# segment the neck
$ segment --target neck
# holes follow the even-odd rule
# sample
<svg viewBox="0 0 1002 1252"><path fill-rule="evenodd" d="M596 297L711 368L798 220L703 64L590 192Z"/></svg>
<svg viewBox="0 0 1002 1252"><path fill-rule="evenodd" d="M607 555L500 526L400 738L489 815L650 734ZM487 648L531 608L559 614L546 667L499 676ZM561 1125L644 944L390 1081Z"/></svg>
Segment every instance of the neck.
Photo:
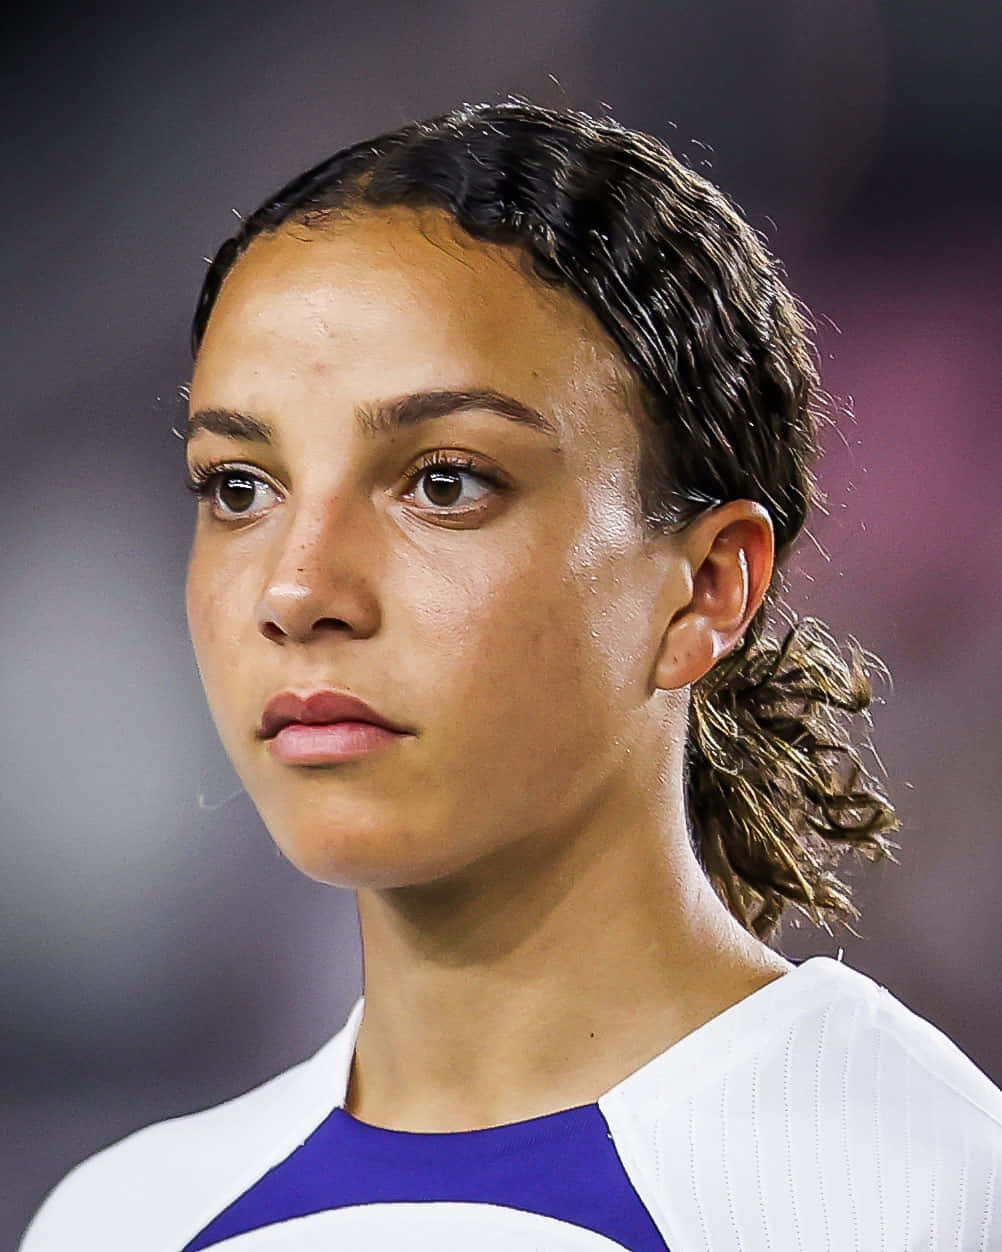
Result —
<svg viewBox="0 0 1002 1252"><path fill-rule="evenodd" d="M621 799L611 807L615 822L598 815L573 837L526 840L449 882L358 894L365 964L366 1005L355 1054L346 1108L365 1122L402 1130L466 1130L517 1121L593 1101L637 1068L719 1013L792 967L742 928L718 900L691 851L681 810L666 829L649 813L627 812Z"/></svg>

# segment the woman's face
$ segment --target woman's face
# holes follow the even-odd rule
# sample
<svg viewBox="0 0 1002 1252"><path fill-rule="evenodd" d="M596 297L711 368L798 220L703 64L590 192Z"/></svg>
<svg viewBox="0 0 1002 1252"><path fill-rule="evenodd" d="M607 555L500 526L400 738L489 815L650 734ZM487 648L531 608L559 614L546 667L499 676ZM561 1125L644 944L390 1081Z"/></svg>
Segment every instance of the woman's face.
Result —
<svg viewBox="0 0 1002 1252"><path fill-rule="evenodd" d="M528 279L513 249L472 242L437 211L395 209L314 229L293 225L255 241L228 276L210 320L192 380L189 465L232 467L199 504L187 586L188 617L198 666L223 744L260 815L287 858L320 882L359 887L401 886L445 880L514 845L570 838L599 807L616 804L635 745L661 732L666 706L654 695L653 666L665 624L687 595L645 544L633 501L639 441L626 405L616 352L593 316L573 298ZM356 758L310 765L282 759L258 733L266 702L284 690L305 696L320 688L348 692L409 731ZM270 442L212 429L233 413L270 427ZM506 399L459 405L442 393L493 391ZM509 415L532 409L553 431ZM437 458L459 463L428 471Z"/></svg>

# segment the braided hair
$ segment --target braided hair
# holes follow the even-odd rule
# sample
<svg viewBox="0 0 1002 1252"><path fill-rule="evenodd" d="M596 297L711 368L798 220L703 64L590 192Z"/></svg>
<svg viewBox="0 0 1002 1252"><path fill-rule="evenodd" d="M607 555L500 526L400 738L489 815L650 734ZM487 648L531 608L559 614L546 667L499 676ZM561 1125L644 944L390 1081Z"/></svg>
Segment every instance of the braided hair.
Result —
<svg viewBox="0 0 1002 1252"><path fill-rule="evenodd" d="M348 147L294 179L262 204L219 249L204 280L192 325L192 352L197 353L222 282L251 241L289 221L321 223L333 216L399 205L444 209L473 239L519 244L538 280L572 290L589 306L620 348L636 384L641 442L638 495L644 523L652 532L679 531L704 511L736 498L759 501L770 513L777 541L774 578L741 642L692 685L685 767L686 808L693 846L714 889L743 926L763 939L774 933L788 904L824 927L859 916L838 864L849 848L872 861L893 856L886 834L901 827L893 807L869 774L847 731L851 714L870 724L871 669L889 677L880 659L849 637L846 656L822 621L789 617L782 639L769 633L788 558L811 510L825 501L813 472L826 413L808 322L782 281L780 265L724 193L678 160L661 141L610 120L514 101L461 108Z"/></svg>

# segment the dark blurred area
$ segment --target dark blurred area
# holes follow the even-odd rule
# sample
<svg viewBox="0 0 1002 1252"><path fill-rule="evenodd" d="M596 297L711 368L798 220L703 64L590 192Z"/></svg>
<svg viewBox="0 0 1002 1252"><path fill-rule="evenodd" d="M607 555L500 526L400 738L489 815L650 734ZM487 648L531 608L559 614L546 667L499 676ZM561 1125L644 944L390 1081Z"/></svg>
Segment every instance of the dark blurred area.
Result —
<svg viewBox="0 0 1002 1252"><path fill-rule="evenodd" d="M142 1125L232 1097L313 1051L339 1026L361 983L352 897L305 880L279 856L222 753L203 698L187 635L182 587L195 506L182 486L179 386L189 377L188 324L205 261L243 214L292 175L347 143L459 104L521 93L540 103L581 108L657 134L732 196L786 264L791 287L814 312L827 385L843 414L819 473L828 499L789 570L789 606L878 653L894 675L873 710L873 741L901 818L899 863L852 871L862 912L856 935L787 924L780 946L788 956L838 952L952 1037L996 1082L1002 1081L997 989L1001 981L1000 613L998 303L1002 193L1001 11L996 3L842 0L688 3L504 0L497 3L221 5L46 7L2 19L5 318L2 435L7 460L0 503L0 875L3 1003L0 1246L12 1246L42 1197L75 1162Z"/></svg>

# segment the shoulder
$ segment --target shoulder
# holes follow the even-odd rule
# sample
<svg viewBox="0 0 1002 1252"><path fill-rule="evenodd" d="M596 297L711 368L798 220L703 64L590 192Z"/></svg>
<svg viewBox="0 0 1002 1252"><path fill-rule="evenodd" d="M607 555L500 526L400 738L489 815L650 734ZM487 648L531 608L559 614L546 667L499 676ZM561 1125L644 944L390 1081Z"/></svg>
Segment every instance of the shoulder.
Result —
<svg viewBox="0 0 1002 1252"><path fill-rule="evenodd" d="M665 1233L674 1235L677 1245L719 1249L909 1247L917 1239L965 1250L988 1248L989 1231L1002 1240L1002 1092L941 1032L868 977L828 958L815 957L732 1007L629 1078L601 1101L616 1140L653 1205L660 1205Z"/></svg>
<svg viewBox="0 0 1002 1252"><path fill-rule="evenodd" d="M242 1094L217 1106L145 1127L92 1156L71 1170L47 1197L24 1235L19 1252L99 1252L134 1252L139 1246L150 1252L160 1247L176 1252L208 1219L243 1191L248 1184L295 1149L343 1098L362 1006L359 1001L344 1028L310 1058Z"/></svg>

